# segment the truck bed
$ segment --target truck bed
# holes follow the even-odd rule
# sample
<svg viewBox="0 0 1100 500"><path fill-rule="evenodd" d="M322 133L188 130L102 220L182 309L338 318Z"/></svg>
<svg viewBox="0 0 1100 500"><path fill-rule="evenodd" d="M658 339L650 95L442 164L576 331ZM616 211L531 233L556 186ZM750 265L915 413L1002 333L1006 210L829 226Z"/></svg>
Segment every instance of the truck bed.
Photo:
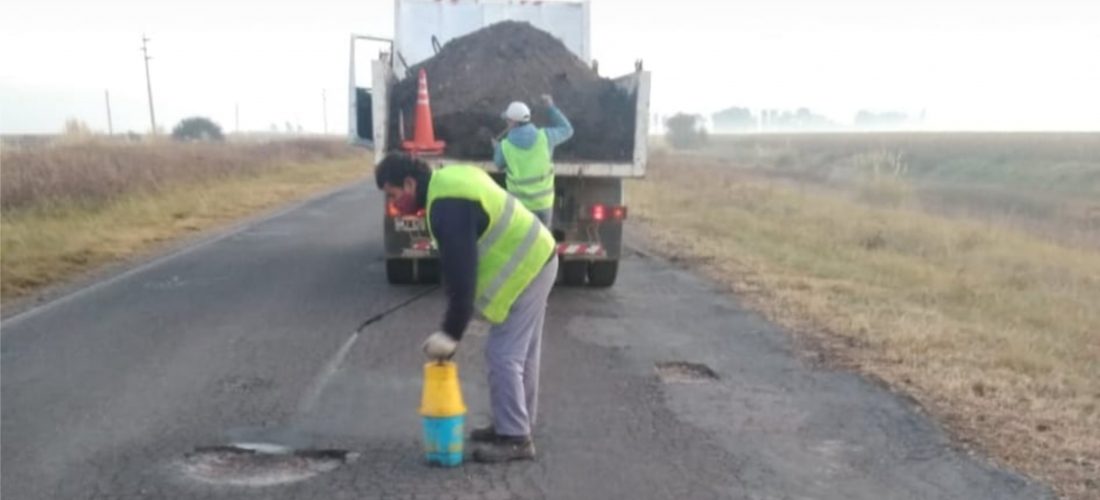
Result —
<svg viewBox="0 0 1100 500"><path fill-rule="evenodd" d="M623 178L644 176L647 156L650 77L649 71L637 71L615 79L616 84L632 92L637 97L637 106L633 157L631 161L615 162L600 161L588 162L573 160L566 162L555 162L556 175L566 177L614 177ZM383 61L374 61L372 69L373 83L373 91L371 96L374 122L372 147L377 151L389 151L392 138L387 137L390 102L390 90L396 78L389 64ZM491 161L481 161L434 157L429 159L430 163L439 164L459 163L479 166L491 171L496 170ZM583 140L583 138L575 138L571 140Z"/></svg>
<svg viewBox="0 0 1100 500"><path fill-rule="evenodd" d="M642 177L644 173L644 165L639 166L629 162L554 162L555 174L560 177ZM477 166L491 172L497 171L492 161L475 161L442 157L430 157L426 160L433 165L440 165L459 164Z"/></svg>

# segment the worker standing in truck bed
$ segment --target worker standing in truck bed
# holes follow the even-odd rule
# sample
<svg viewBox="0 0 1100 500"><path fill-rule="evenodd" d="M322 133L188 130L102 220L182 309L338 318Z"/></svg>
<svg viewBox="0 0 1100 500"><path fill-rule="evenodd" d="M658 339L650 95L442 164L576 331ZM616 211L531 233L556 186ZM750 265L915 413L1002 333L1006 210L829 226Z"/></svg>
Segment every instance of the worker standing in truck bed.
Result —
<svg viewBox="0 0 1100 500"><path fill-rule="evenodd" d="M494 141L494 163L506 173L506 189L520 200L525 207L533 212L546 227L551 227L554 201L554 170L552 162L553 149L573 136L573 129L568 119L555 105L551 96L543 94L542 99L547 108L551 126L537 129L531 122L531 111L524 102L512 102L501 116L508 124L508 132L503 141Z"/></svg>
<svg viewBox="0 0 1100 500"><path fill-rule="evenodd" d="M452 165L433 171L425 162L402 154L389 154L375 169L376 182L402 214L414 214L426 208L429 230L439 249L442 277L449 303L440 330L430 335L422 347L430 359L449 359L454 353L475 310L492 324L484 350L488 367L492 425L471 432L471 440L479 443L472 456L475 460L488 463L533 459L536 451L531 436L536 421L542 331L549 294L559 269L554 238L533 214L497 184L483 169L473 166Z"/></svg>

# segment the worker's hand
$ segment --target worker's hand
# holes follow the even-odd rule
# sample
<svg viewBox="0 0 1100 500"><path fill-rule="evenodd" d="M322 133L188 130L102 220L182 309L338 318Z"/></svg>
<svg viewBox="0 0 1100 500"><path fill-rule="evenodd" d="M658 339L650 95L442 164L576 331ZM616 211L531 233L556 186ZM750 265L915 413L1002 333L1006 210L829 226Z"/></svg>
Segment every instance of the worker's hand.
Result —
<svg viewBox="0 0 1100 500"><path fill-rule="evenodd" d="M548 107L553 107L554 105L554 101L552 96L548 94L543 94L541 97L543 103Z"/></svg>
<svg viewBox="0 0 1100 500"><path fill-rule="evenodd" d="M435 332L429 336L422 345L422 350L429 359L437 361L442 361L450 359L454 354L457 348L457 342L444 332Z"/></svg>

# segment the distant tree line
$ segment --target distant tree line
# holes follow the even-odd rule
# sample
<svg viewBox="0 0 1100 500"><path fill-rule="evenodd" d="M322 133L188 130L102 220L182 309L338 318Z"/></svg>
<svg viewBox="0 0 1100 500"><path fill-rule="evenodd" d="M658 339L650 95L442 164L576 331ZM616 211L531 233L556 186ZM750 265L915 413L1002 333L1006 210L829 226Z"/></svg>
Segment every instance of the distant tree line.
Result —
<svg viewBox="0 0 1100 500"><path fill-rule="evenodd" d="M856 113L850 127L838 123L821 114L804 107L793 110L769 109L762 109L755 112L746 107L734 106L712 114L713 131L720 133L762 131L792 131L837 130L849 128L862 129L898 129L922 123L925 113L914 119L904 112L892 111L879 112L868 110L861 110Z"/></svg>
<svg viewBox="0 0 1100 500"><path fill-rule="evenodd" d="M188 142L192 141L213 142L220 142L224 140L224 136L221 127L211 119L199 116L182 119L173 129L172 136L174 140Z"/></svg>
<svg viewBox="0 0 1100 500"><path fill-rule="evenodd" d="M667 131L667 139L670 145L677 149L691 149L701 147L707 143L708 135L703 122L703 116L683 113L679 113L666 119L665 124Z"/></svg>
<svg viewBox="0 0 1100 500"><path fill-rule="evenodd" d="M924 111L917 117L912 117L905 113L896 111L877 112L866 110L861 110L854 116L853 127L861 129L898 129L924 122Z"/></svg>

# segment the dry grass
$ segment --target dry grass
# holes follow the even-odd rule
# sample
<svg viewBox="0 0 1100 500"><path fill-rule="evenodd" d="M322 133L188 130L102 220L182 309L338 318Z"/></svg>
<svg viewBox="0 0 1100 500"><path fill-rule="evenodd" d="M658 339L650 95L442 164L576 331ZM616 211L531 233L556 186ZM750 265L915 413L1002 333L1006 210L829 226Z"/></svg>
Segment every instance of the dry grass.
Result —
<svg viewBox="0 0 1100 500"><path fill-rule="evenodd" d="M349 147L337 141L306 140L259 143L177 143L171 142L135 143L84 140L77 142L60 141L51 145L28 148L4 148L0 157L0 174L4 182L0 186L0 206L4 211L31 208L39 209L76 204L94 206L123 194L152 193L184 183L204 182L243 175L253 175L277 166L295 163L302 164L324 160L350 157L353 153Z"/></svg>
<svg viewBox="0 0 1100 500"><path fill-rule="evenodd" d="M1100 249L1100 133L880 133L876 134L787 134L736 136L715 136L706 150L691 153L691 157L799 185L846 191L863 201L891 205L906 205L939 215L960 216L1024 231L1063 244Z"/></svg>
<svg viewBox="0 0 1100 500"><path fill-rule="evenodd" d="M776 134L737 136L713 136L708 151L746 166L775 167L821 174L841 174L853 159L872 153L887 156L900 154L912 179L958 183L1028 187L1033 189L1097 194L1100 181L1100 133L862 133L834 134Z"/></svg>
<svg viewBox="0 0 1100 500"><path fill-rule="evenodd" d="M3 194L2 228L0 234L0 300L15 298L109 262L143 253L180 236L223 225L238 218L279 205L364 176L369 172L367 159L338 143L317 141L306 143L278 143L245 145L115 144L80 144L5 153L2 166Z"/></svg>
<svg viewBox="0 0 1100 500"><path fill-rule="evenodd" d="M946 420L949 427L1011 465L1052 484L1067 497L1083 499L1100 496L1100 253L1056 244L1029 234L965 220L955 220L905 208L862 203L851 197L779 183L713 159L656 154L650 163L649 178L629 185L633 212L643 222L661 252L686 258L717 278L728 282L771 317L820 342L835 360L870 373L909 393Z"/></svg>

